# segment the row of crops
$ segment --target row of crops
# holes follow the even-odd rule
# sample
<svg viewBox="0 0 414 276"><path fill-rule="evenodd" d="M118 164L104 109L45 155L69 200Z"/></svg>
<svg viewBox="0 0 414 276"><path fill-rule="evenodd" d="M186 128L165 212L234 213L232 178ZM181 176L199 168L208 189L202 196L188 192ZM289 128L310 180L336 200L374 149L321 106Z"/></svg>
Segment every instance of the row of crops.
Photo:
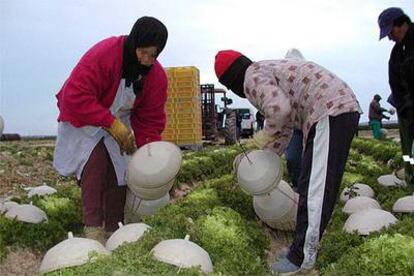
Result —
<svg viewBox="0 0 414 276"><path fill-rule="evenodd" d="M197 275L201 273L197 268L185 269L158 262L152 257L151 250L160 241L168 239L182 239L188 234L191 240L199 245L208 252L214 265L214 274L229 275L269 275L269 269L266 260L270 247L269 237L253 210L251 196L241 190L232 174L232 163L235 156L241 152L238 146L225 148L209 148L204 151L186 153L181 172L177 179L176 188L184 184L192 186L193 190L186 197L166 206L155 215L144 218L144 222L152 227L139 241L121 246L109 256L101 257L91 264L50 273L54 275L168 275L179 272L184 275ZM342 211L343 203L338 203L335 209L332 221L323 238L317 263L317 268L320 273L326 275L371 275L392 274L408 275L414 272L412 257L414 253L414 214L395 214L399 221L389 228L366 236L345 233L342 229L347 217ZM74 232L75 236L80 234L82 230L81 220L80 191L74 179L56 177L54 181L47 183L59 191L55 194L44 198L36 197L28 199L24 193L13 200L23 203L31 201L46 212L49 218L48 223L30 224L8 219L0 215L0 258L4 258L7 253L17 247L27 248L44 253L55 244L66 238L68 230ZM392 204L399 198L413 193L414 187L387 188L377 184L377 177L392 171L387 162L396 168L401 165L400 147L396 144L363 139L356 139L353 144L343 181L342 188L349 186L356 182L368 184L374 189L378 201L383 209L391 211Z"/></svg>

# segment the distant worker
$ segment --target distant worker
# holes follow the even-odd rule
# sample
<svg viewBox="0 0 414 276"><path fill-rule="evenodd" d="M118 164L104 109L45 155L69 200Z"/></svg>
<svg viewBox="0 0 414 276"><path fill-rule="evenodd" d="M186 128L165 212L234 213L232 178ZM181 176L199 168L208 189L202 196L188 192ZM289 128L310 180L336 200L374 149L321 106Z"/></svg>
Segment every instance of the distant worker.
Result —
<svg viewBox="0 0 414 276"><path fill-rule="evenodd" d="M264 124L265 118L263 114L262 115L260 111L257 111L256 114L256 120L257 126L257 130L262 130L264 128Z"/></svg>
<svg viewBox="0 0 414 276"><path fill-rule="evenodd" d="M381 134L382 123L382 119L387 119L388 121L391 117L384 115L385 112L392 113L392 110L388 110L384 108L381 107L380 103L381 99L382 99L380 95L376 94L373 98L370 104L368 118L369 116L369 124L372 130L373 136L374 138L379 140L383 138Z"/></svg>
<svg viewBox="0 0 414 276"><path fill-rule="evenodd" d="M57 95L57 104L59 109L57 138L53 165L62 176L76 175L81 187L84 236L103 242L105 236L118 229L118 222L123 221L126 192L126 182L125 178L128 161L136 148L152 141L161 140L161 135L166 123L165 105L167 98L167 76L157 58L166 44L168 33L163 23L152 17L141 17L135 23L129 35L113 36L99 42L87 51L75 67Z"/></svg>
<svg viewBox="0 0 414 276"><path fill-rule="evenodd" d="M378 23L380 30L380 39L387 37L395 43L390 55L389 64L389 82L391 90L391 96L388 101L396 108L399 124L400 135L402 154L413 157L412 151L414 139L414 25L406 14L400 8L392 7L382 11L378 18ZM409 162L405 162L405 181L414 185L414 172L412 166Z"/></svg>
<svg viewBox="0 0 414 276"><path fill-rule="evenodd" d="M299 198L297 220L293 241L286 256L280 256L272 268L273 273L292 273L312 269L315 263L320 240L330 220L337 198L352 140L357 129L359 118L359 106L352 90L346 83L331 72L314 62L294 59L268 60L254 62L240 53L232 50L218 51L215 60L215 71L220 83L242 98L247 98L252 105L265 115L266 123L265 128L255 134L253 140L255 145L261 149L265 148L273 151L279 155L283 154L291 138L295 128L302 130L304 150L302 156L302 166L298 186Z"/></svg>

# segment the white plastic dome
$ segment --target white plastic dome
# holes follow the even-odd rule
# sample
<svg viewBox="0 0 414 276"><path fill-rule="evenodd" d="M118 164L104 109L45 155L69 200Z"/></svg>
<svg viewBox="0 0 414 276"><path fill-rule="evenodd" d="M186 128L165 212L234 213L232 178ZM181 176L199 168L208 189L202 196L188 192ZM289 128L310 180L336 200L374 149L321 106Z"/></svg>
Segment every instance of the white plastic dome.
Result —
<svg viewBox="0 0 414 276"><path fill-rule="evenodd" d="M144 223L135 223L124 225L121 224L123 223L118 223L120 228L113 233L107 241L105 246L107 250L112 251L124 243L133 242L137 241L144 233L146 231L151 227Z"/></svg>
<svg viewBox="0 0 414 276"><path fill-rule="evenodd" d="M4 127L4 121L2 117L0 115L0 137L3 133Z"/></svg>
<svg viewBox="0 0 414 276"><path fill-rule="evenodd" d="M28 193L28 197L30 198L36 195L41 196L49 195L53 194L57 192L57 190L49 186L44 183L43 185L36 187L30 187L25 189L29 191Z"/></svg>
<svg viewBox="0 0 414 276"><path fill-rule="evenodd" d="M304 56L302 54L299 50L295 48L292 48L288 50L285 56L286 59L290 59L305 60Z"/></svg>
<svg viewBox="0 0 414 276"><path fill-rule="evenodd" d="M389 175L384 175L379 177L377 180L380 185L388 187L395 186L399 187L404 186L404 187L407 185L405 181L398 178L393 174L387 174Z"/></svg>
<svg viewBox="0 0 414 276"><path fill-rule="evenodd" d="M16 202L12 201L7 201L3 202L0 202L0 214L1 214L8 211L10 209L14 207L20 205Z"/></svg>
<svg viewBox="0 0 414 276"><path fill-rule="evenodd" d="M252 195L263 195L272 191L280 182L282 175L281 161L279 156L275 153L267 150L255 150L248 153L247 156L243 156L237 168L237 180L241 187L247 192Z"/></svg>
<svg viewBox="0 0 414 276"><path fill-rule="evenodd" d="M41 223L42 221L46 221L48 220L47 216L45 212L39 208L33 205L29 204L23 204L21 205L17 205L11 206L5 214L6 217L13 219L15 218L20 221L31 223L36 223L34 224Z"/></svg>
<svg viewBox="0 0 414 276"><path fill-rule="evenodd" d="M382 209L379 203L374 199L369 197L363 196L358 196L353 198L352 198L347 201L342 210L343 212L347 214L351 214L359 211L371 208L378 209Z"/></svg>
<svg viewBox="0 0 414 276"><path fill-rule="evenodd" d="M340 196L340 200L345 203L351 197L360 196L364 196L368 197L373 198L375 194L374 190L368 185L360 183L356 183L348 187L344 188Z"/></svg>
<svg viewBox="0 0 414 276"><path fill-rule="evenodd" d="M152 249L154 257L158 260L166 263L180 267L187 268L197 266L201 266L201 270L206 273L213 272L213 266L209 254L202 248L198 245L188 240L189 238L187 235L185 239L180 239L164 240L159 243Z"/></svg>
<svg viewBox="0 0 414 276"><path fill-rule="evenodd" d="M89 258L89 254L94 251L99 254L109 255L110 253L102 244L95 240L90 239L73 237L72 233L70 231L67 239L59 243L47 251L47 252L43 258L39 269L39 273L45 273L64 268L83 265L88 262Z"/></svg>
<svg viewBox="0 0 414 276"><path fill-rule="evenodd" d="M144 200L134 195L132 191L128 188L126 196L125 211L124 210L125 216L125 221L130 222L128 223L135 222L139 222L143 217L155 214L157 210L167 205L170 201L170 195L168 192L160 198L155 200Z"/></svg>
<svg viewBox="0 0 414 276"><path fill-rule="evenodd" d="M234 158L233 163L233 172L236 172L237 168L240 163L241 159L244 157L245 153L241 153L239 154Z"/></svg>
<svg viewBox="0 0 414 276"><path fill-rule="evenodd" d="M406 196L399 199L394 203L392 211L393 210L394 212L409 213L414 213L414 194L410 196Z"/></svg>
<svg viewBox="0 0 414 276"><path fill-rule="evenodd" d="M141 147L134 153L128 166L127 177L127 181L128 187L132 190L134 194L143 199L148 200L155 200L165 195L171 188L174 182L174 180L180 169L182 161L182 154L180 149L175 145L169 142L159 141L157 142L152 142Z"/></svg>
<svg viewBox="0 0 414 276"><path fill-rule="evenodd" d="M256 213L261 220L274 229L285 230L294 230L296 223L296 218L298 205L299 195L293 191L289 184L282 180L281 180L278 186L274 190L267 194L253 197L253 206Z"/></svg>
<svg viewBox="0 0 414 276"><path fill-rule="evenodd" d="M381 230L383 227L387 227L397 222L397 219L389 212L382 210L369 208L371 209L366 209L352 214L346 221L344 226L344 230L349 233L356 231L361 235L367 235L373 232Z"/></svg>

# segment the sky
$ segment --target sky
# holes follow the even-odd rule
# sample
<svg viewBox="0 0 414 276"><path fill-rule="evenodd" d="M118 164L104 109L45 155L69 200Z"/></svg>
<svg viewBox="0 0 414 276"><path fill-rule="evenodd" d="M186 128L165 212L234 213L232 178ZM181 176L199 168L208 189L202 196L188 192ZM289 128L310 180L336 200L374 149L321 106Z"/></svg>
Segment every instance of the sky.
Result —
<svg viewBox="0 0 414 276"><path fill-rule="evenodd" d="M55 95L85 51L99 41L110 36L128 34L132 26L139 17L147 15L160 19L168 28L169 36L166 47L158 59L164 67L195 66L200 70L200 83L213 83L218 88L224 88L218 82L214 72L214 57L219 50L230 49L239 51L253 60L281 59L291 47L299 49L306 59L314 61L338 75L352 87L364 112L360 121L367 121L368 107L374 93L382 96L381 104L386 108L390 107L385 101L390 92L388 81L388 61L393 42L386 38L380 41L377 20L379 13L386 8L393 6L400 7L414 20L414 2L410 0L402 1L368 0L307 0L257 0L253 1L241 0L115 0L0 0L0 115L5 121L4 133L18 133L22 135L56 135L58 112ZM249 102L229 93L234 102L232 107L250 107Z"/></svg>

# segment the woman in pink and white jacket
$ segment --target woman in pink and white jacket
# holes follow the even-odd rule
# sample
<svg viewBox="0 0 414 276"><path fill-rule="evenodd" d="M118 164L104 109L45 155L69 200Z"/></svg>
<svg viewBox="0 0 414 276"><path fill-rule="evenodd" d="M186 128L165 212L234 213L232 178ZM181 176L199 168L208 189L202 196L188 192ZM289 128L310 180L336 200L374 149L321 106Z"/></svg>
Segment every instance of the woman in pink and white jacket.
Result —
<svg viewBox="0 0 414 276"><path fill-rule="evenodd" d="M123 35L102 40L87 51L75 67L57 95L59 112L58 123L58 131L53 163L58 172L63 176L75 175L78 179L81 187L84 230L86 237L104 241L105 231L111 233L118 228L118 222L123 220L124 207L126 194L126 169L130 156L136 148L149 142L161 140L161 135L166 123L165 105L167 98L167 76L162 66L156 59L166 45L168 33L163 23L152 17L142 17L137 20L128 36Z"/></svg>
<svg viewBox="0 0 414 276"><path fill-rule="evenodd" d="M240 53L232 50L224 50L217 53L215 60L215 72L220 82L239 96L247 99L265 116L266 122L265 128L254 136L253 140L256 146L273 150L278 154L282 155L291 138L294 129L302 129L304 136L303 140L302 169L298 183L299 201L296 227L293 241L286 255L279 256L278 260L272 267L273 272L282 273L289 273L312 268L316 260L319 241L331 217L337 197L352 139L357 130L359 118L359 105L351 88L343 81L328 70L313 62L295 59L269 60L254 62Z"/></svg>

